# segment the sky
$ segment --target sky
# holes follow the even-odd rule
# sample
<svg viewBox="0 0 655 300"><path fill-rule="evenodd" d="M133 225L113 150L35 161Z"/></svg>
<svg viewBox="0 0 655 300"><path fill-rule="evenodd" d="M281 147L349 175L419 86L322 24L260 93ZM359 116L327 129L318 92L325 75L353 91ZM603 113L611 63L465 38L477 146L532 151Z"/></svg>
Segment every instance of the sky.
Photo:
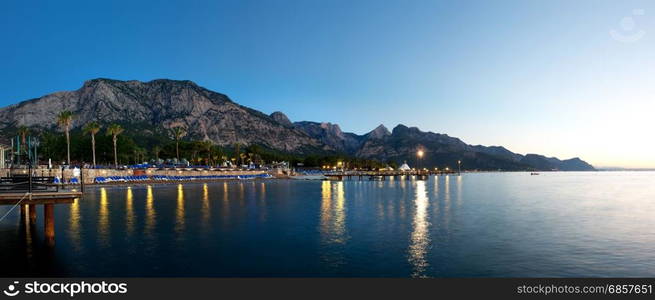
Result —
<svg viewBox="0 0 655 300"><path fill-rule="evenodd" d="M191 80L209 89L229 95L231 100L267 113L282 111L293 121L307 120L340 124L342 130L363 134L382 124L390 129L400 124L457 137L470 144L501 145L517 153L536 153L563 158L579 157L599 167L655 167L655 1L554 1L364 1L360 0L154 1L0 1L0 107L58 91L79 89L86 79L100 78L147 81L160 78Z"/></svg>

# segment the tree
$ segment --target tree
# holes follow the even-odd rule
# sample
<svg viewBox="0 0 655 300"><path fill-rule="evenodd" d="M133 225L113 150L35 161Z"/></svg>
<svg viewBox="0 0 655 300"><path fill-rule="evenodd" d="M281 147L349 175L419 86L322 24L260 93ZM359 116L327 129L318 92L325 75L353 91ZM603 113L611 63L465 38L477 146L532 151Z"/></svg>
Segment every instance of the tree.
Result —
<svg viewBox="0 0 655 300"><path fill-rule="evenodd" d="M18 134L20 135L21 139L22 147L26 147L27 144L26 139L27 135L29 134L29 130L28 127L24 126L20 126L18 129Z"/></svg>
<svg viewBox="0 0 655 300"><path fill-rule="evenodd" d="M145 160L146 150L142 148L138 147L134 147L133 149L134 155L134 162L135 164L139 164L143 162Z"/></svg>
<svg viewBox="0 0 655 300"><path fill-rule="evenodd" d="M117 149L117 145L118 135L122 133L124 130L120 125L116 124L111 124L107 129L106 134L112 136L114 154L115 166L116 169L118 166Z"/></svg>
<svg viewBox="0 0 655 300"><path fill-rule="evenodd" d="M69 166L71 162L70 157L70 129L72 125L73 116L72 112L68 111L63 111L58 114L57 119L57 123L60 127L60 128L64 130L66 138L67 148L67 163Z"/></svg>
<svg viewBox="0 0 655 300"><path fill-rule="evenodd" d="M96 166L96 147L95 136L100 130L100 124L94 121L89 123L83 128L85 133L90 135L91 136L92 148L92 153L93 163L94 169Z"/></svg>
<svg viewBox="0 0 655 300"><path fill-rule="evenodd" d="M240 145L241 144L237 143L235 145L235 154L237 161L237 166L240 166L241 164L239 160L240 158Z"/></svg>
<svg viewBox="0 0 655 300"><path fill-rule="evenodd" d="M180 158L179 151L179 143L180 139L186 135L186 133L183 127L179 126L178 126L171 128L171 132L175 140L176 144L176 156L179 163Z"/></svg>
<svg viewBox="0 0 655 300"><path fill-rule="evenodd" d="M27 142L26 140L29 133L29 131L28 127L24 126L20 126L18 129L18 133L21 138L21 140L18 146L18 148L22 150L21 152L29 153L27 152L29 151L27 148ZM20 158L21 153L18 153L18 154Z"/></svg>
<svg viewBox="0 0 655 300"><path fill-rule="evenodd" d="M155 160L159 160L159 154L161 151L161 147L160 147L156 145L152 148L152 153L154 154L155 158Z"/></svg>
<svg viewBox="0 0 655 300"><path fill-rule="evenodd" d="M212 148L213 144L211 141L207 140L204 141L203 140L201 144L207 155L206 161L206 165L211 165Z"/></svg>

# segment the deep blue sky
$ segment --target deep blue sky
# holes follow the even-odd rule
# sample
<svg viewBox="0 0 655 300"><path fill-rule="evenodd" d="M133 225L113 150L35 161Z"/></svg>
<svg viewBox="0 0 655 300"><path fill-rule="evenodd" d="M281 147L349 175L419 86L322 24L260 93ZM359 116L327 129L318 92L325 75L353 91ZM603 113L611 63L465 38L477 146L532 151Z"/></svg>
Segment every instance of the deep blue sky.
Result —
<svg viewBox="0 0 655 300"><path fill-rule="evenodd" d="M158 78L187 79L213 90L227 94L236 102L270 113L280 109L293 120L327 121L340 124L343 130L363 134L383 122L390 129L398 123L456 136L471 144L503 145L519 153L539 153L565 158L579 156L596 165L655 167L653 131L655 50L655 1L292 1L0 1L0 106L4 106L56 91L78 89L86 79L101 77L145 81ZM618 38L609 31L619 29Z"/></svg>

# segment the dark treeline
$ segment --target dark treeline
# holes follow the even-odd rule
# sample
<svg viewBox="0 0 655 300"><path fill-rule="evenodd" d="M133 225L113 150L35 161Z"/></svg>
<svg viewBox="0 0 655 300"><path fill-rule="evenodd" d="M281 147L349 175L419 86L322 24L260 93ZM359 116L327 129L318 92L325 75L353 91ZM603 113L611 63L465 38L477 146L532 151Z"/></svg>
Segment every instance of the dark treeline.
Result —
<svg viewBox="0 0 655 300"><path fill-rule="evenodd" d="M292 166L302 166L308 168L316 168L342 166L348 168L355 168L372 169L388 166L397 167L393 161L386 164L373 160L367 160L339 154L322 154L300 155L282 152L266 148L259 145L234 145L227 147L218 146L208 141L194 140L190 138L181 138L179 142L179 153L180 161L186 160L193 165L219 165L229 160L235 165L254 163L258 165L284 161L290 162ZM117 136L117 153L119 165L127 165L164 160L175 160L177 156L176 142L174 138L162 136L145 136L128 131ZM38 157L44 163L51 158L54 165L66 162L67 151L65 135L60 131L46 130L37 132L31 131L30 135L38 137L40 144L38 148ZM91 136L79 129L70 131L71 164L92 163L92 158ZM112 137L101 130L95 137L97 165L113 166L114 158Z"/></svg>

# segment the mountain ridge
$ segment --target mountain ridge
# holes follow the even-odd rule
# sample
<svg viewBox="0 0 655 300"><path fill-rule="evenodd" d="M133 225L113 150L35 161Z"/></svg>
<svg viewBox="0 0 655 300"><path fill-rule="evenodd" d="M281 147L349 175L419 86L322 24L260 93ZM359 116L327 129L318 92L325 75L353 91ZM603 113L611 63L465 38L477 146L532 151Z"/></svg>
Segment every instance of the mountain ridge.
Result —
<svg viewBox="0 0 655 300"><path fill-rule="evenodd" d="M156 79L145 82L134 80L125 81L105 78L86 80L80 89L72 91L60 91L0 108L0 131L5 137L20 125L45 130L54 128L57 113L67 109L74 113L73 128L78 128L91 121L106 123L119 122L129 126L137 123L152 127L151 131L166 134L166 130L178 126L186 128L191 138L208 140L218 145L226 146L238 143L245 145L257 144L271 149L298 154L323 153L342 153L360 158L399 163L406 161L425 167L440 166L452 166L460 159L466 169L503 170L595 170L592 166L578 158L563 160L536 154L520 155L500 146L469 145L457 138L399 124L390 131L383 124L363 135L342 131L339 125L328 122L301 121L293 122L282 112L277 111L269 115L234 102L227 95L206 89L189 80ZM424 150L426 156L419 160L414 156L418 148Z"/></svg>

